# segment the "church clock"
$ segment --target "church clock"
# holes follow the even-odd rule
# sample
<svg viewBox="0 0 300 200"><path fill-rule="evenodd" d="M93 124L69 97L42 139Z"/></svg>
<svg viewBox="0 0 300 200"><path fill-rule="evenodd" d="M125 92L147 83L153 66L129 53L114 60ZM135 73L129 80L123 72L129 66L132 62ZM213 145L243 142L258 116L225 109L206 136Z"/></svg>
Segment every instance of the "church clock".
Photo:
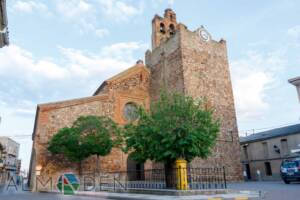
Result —
<svg viewBox="0 0 300 200"><path fill-rule="evenodd" d="M199 36L201 39L202 40L206 42L210 41L211 37L207 30L202 27L202 29L201 27L198 31Z"/></svg>

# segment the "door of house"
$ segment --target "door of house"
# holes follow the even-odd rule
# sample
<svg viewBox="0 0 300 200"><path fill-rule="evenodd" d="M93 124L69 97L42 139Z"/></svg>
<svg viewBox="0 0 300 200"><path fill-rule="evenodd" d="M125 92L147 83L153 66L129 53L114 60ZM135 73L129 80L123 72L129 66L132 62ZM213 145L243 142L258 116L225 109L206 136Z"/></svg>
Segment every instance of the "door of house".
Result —
<svg viewBox="0 0 300 200"><path fill-rule="evenodd" d="M250 165L249 164L245 164L246 172L248 181L249 180L251 180L251 176Z"/></svg>

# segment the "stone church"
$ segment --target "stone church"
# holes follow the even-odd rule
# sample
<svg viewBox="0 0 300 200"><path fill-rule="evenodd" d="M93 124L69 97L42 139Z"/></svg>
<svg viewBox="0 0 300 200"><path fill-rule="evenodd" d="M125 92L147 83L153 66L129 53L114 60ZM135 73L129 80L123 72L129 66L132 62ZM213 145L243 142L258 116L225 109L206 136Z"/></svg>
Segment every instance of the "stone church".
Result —
<svg viewBox="0 0 300 200"><path fill-rule="evenodd" d="M130 117L127 112L137 105L142 105L149 109L151 101L156 100L162 87L170 91L177 91L196 98L205 96L210 104L215 110L215 116L221 120L221 129L216 146L211 157L206 160L196 159L190 163L190 167L218 167L225 166L228 180L241 180L241 171L239 141L234 101L225 40L215 41L206 29L202 26L194 31L189 30L184 24L177 22L175 12L170 9L166 9L163 17L155 15L152 21L152 49L145 52L145 64L140 59L135 65L103 82L91 97L41 104L37 106L36 116L33 134L33 143L30 167L30 178L33 185L36 175L56 177L65 172L77 172L77 165L62 159L60 163L52 159L51 155L47 150L47 143L58 130L66 126L70 126L81 115L104 115L108 116L121 125L126 124ZM129 169L147 169L160 166L149 161L142 165L129 160L127 155L118 149L113 149L110 155L100 158L101 171L125 171ZM90 157L83 162L83 171L95 171L95 157Z"/></svg>

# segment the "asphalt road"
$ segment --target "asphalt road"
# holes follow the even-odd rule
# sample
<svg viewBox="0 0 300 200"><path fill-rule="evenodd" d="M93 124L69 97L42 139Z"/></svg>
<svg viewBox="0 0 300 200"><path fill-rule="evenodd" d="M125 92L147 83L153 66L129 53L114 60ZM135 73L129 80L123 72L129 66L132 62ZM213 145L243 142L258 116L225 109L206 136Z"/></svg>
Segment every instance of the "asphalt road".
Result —
<svg viewBox="0 0 300 200"><path fill-rule="evenodd" d="M261 191L266 194L265 195L265 200L300 200L300 183L296 183L286 184L283 182L280 181L276 182L249 182L233 184L229 184L229 188L233 189L246 190L250 190Z"/></svg>

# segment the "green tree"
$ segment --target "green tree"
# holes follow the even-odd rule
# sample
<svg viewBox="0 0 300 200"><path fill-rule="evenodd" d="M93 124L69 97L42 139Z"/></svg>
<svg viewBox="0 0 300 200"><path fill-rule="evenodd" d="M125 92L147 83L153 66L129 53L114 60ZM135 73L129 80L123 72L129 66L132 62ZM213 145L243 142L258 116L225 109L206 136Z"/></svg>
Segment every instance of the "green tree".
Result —
<svg viewBox="0 0 300 200"><path fill-rule="evenodd" d="M162 92L159 99L151 107L149 112L140 107L138 112L139 120L125 126L123 136L126 144L124 150L130 154L131 158L141 163L145 162L147 159L157 162L163 162L165 165L165 171L167 183L167 186L171 186L169 181L174 163L177 159L184 159L189 162L196 157L206 158L211 152L216 140L219 130L219 121L213 119L213 110L205 108L205 100L194 100L193 98L176 93L169 94L165 92Z"/></svg>
<svg viewBox="0 0 300 200"><path fill-rule="evenodd" d="M111 119L107 117L89 116L81 116L74 122L71 128L66 127L61 129L53 136L48 145L48 150L53 154L60 154L64 155L67 159L73 162L77 162L79 165L79 174L81 174L81 165L82 161L92 155L97 155L97 172L99 172L99 156L104 156L110 153L113 146L117 141L114 143L111 136L119 134L119 129L116 123L114 123Z"/></svg>
<svg viewBox="0 0 300 200"><path fill-rule="evenodd" d="M114 121L107 117L103 116L97 117L99 116L80 116L74 123L72 127L79 132L84 136L83 144L88 150L90 155L97 155L97 173L99 173L99 156L104 156L110 153L113 146L118 144L117 140L113 140L112 137L117 138L116 135L119 135L119 130L118 126Z"/></svg>
<svg viewBox="0 0 300 200"><path fill-rule="evenodd" d="M78 163L78 169L80 175L81 173L81 164L83 159L88 158L90 154L88 150L83 144L83 139L79 132L75 129L66 127L61 129L53 136L48 145L48 150L53 154L60 154L65 156L69 161Z"/></svg>

